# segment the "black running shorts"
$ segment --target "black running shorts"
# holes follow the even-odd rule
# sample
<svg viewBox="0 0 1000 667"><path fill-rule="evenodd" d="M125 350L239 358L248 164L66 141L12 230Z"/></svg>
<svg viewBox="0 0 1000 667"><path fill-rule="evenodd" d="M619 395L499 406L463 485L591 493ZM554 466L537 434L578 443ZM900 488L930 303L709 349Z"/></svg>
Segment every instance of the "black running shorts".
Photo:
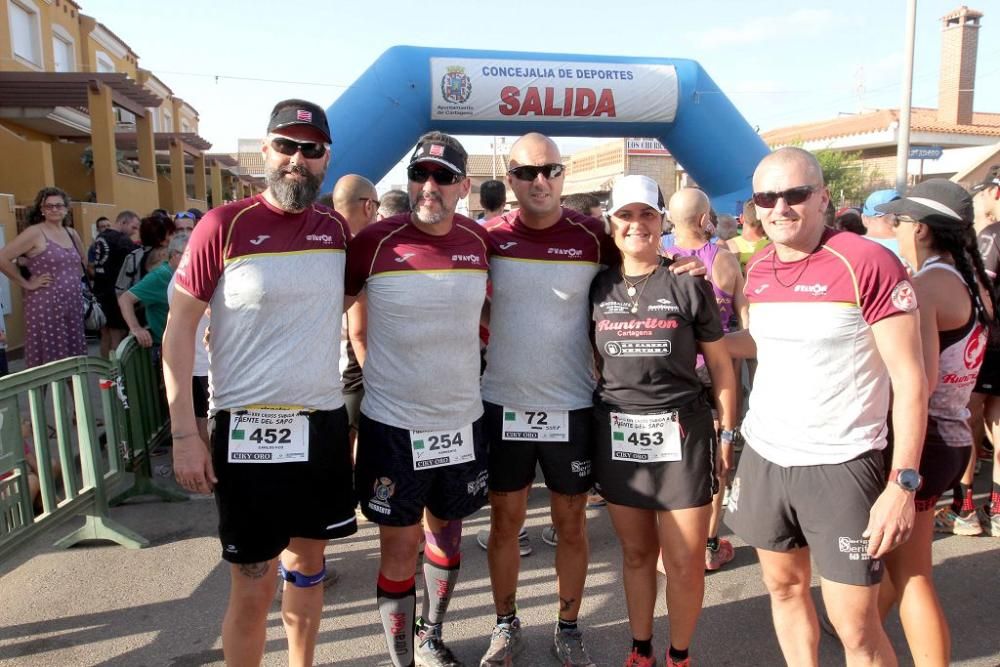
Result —
<svg viewBox="0 0 1000 667"><path fill-rule="evenodd" d="M224 410L218 412L210 422L214 470L219 481L214 490L219 516L219 535L225 560L232 563L253 563L271 560L284 550L292 537L326 540L347 536L356 532L355 497L352 486L351 451L348 443L346 410L342 407L332 411L314 411L309 414L309 460L301 462L281 463L227 462L230 413Z"/></svg>

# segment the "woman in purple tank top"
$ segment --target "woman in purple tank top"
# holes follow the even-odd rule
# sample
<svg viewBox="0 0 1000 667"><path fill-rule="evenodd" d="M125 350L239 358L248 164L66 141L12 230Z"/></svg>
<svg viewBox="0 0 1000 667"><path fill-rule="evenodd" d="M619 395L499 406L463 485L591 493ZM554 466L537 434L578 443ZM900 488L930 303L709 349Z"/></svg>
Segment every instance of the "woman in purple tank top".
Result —
<svg viewBox="0 0 1000 667"><path fill-rule="evenodd" d="M931 179L913 187L909 196L878 207L880 211L895 214L895 233L903 259L918 270L912 279L920 314L925 368L929 392L928 420L915 495L916 514L911 537L884 557L888 575L880 587L880 609L884 619L893 605L899 604L900 618L916 665L950 665L950 641L948 627L933 584L931 549L935 519L934 508L940 495L959 481L973 449L966 406L977 379L985 351L987 327L996 324L996 295L991 292L972 229L972 200L962 187L944 179ZM905 471L891 471L889 483L897 482L906 489Z"/></svg>
<svg viewBox="0 0 1000 667"><path fill-rule="evenodd" d="M79 250L83 246L75 231L63 224L68 213L69 195L57 188L44 188L39 192L29 213L30 226L0 250L0 271L24 290L25 338L25 367L33 367L68 357L86 354L81 283L83 260ZM24 257L23 263L31 276L25 279L13 262L17 257Z"/></svg>

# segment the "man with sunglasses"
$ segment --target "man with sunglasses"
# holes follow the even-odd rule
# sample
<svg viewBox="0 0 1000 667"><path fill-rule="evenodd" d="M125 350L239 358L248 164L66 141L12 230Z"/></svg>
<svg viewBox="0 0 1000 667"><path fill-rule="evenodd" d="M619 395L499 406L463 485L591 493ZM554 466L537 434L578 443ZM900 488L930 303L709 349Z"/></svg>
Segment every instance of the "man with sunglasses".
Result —
<svg viewBox="0 0 1000 667"><path fill-rule="evenodd" d="M171 417L175 476L183 488L199 494L215 492L223 559L230 563L230 595L221 633L226 664L260 664L264 652L267 616L275 594L275 575L285 580L281 604L290 664L311 664L323 605L324 550L328 540L356 533L347 418L338 370L339 334L344 302L345 247L351 233L341 215L313 203L329 162L330 133L324 110L311 102L292 99L276 104L262 148L267 188L262 194L211 209L196 227L180 264L163 346L165 378ZM192 402L192 369L197 323L211 305L210 361L212 449L199 437Z"/></svg>
<svg viewBox="0 0 1000 667"><path fill-rule="evenodd" d="M764 158L755 170L753 200L765 232L774 243L757 252L748 264L745 290L750 306L749 329L726 335L734 356L759 359L748 413L741 428L746 444L733 484L726 520L735 533L756 548L770 596L774 625L787 664L817 666L819 632L810 590L812 556L819 567L825 605L851 665L895 664L895 657L879 617L877 598L883 567L879 558L906 540L912 529L927 400L915 296L901 263L888 250L853 234L824 228L824 213L830 199L815 156L799 148L783 148ZM884 457L891 389L894 438L891 465Z"/></svg>
<svg viewBox="0 0 1000 667"><path fill-rule="evenodd" d="M380 528L381 554L376 597L393 666L447 667L460 664L442 640L442 623L459 574L462 520L482 507L486 500L487 449L479 384L480 364L478 329L486 292L490 242L484 230L470 218L455 213L459 200L467 196L472 185L466 174L467 153L455 138L437 131L422 135L409 162L407 186L412 212L387 218L365 228L351 242L346 275L348 295L363 293L368 315L367 356L364 368L365 393L361 407L355 480L362 512ZM420 539L425 539L423 573L424 584L422 612L415 621L415 576Z"/></svg>
<svg viewBox="0 0 1000 667"><path fill-rule="evenodd" d="M496 617L490 645L480 663L484 666L509 664L522 642L516 603L520 560L519 535L526 516L528 493L540 463L550 492L550 505L557 541L556 564L559 603L553 650L564 665L592 665L577 624L588 563L585 507L591 484L591 413L594 385L590 329L589 288L594 277L616 252L600 221L560 206L565 170L557 145L549 138L533 132L515 141L511 149L507 183L517 199L519 208L485 224L495 249L490 271L493 289L490 310L490 335L482 388L490 448L489 475L491 522L487 546Z"/></svg>

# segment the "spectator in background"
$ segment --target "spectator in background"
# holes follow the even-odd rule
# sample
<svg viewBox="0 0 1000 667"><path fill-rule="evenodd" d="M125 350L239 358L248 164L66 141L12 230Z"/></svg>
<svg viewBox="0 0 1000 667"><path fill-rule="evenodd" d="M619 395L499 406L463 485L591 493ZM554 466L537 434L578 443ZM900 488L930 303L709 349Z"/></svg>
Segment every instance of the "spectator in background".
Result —
<svg viewBox="0 0 1000 667"><path fill-rule="evenodd" d="M171 240L168 247L166 260L152 270L132 288L120 295L118 300L122 315L129 328L139 344L144 347L160 346L166 325L169 303L167 295L167 288L189 240L189 234L177 234ZM136 316L135 306L140 301L145 308L148 328L142 326Z"/></svg>
<svg viewBox="0 0 1000 667"><path fill-rule="evenodd" d="M503 214L506 203L506 186L501 180L486 180L480 186L479 198L483 211L481 216L478 220L479 224L483 224Z"/></svg>
<svg viewBox="0 0 1000 667"><path fill-rule="evenodd" d="M588 193L575 193L564 198L562 205L566 208L573 210L585 215L601 220L603 217L603 212L600 200L595 195Z"/></svg>
<svg viewBox="0 0 1000 667"><path fill-rule="evenodd" d="M128 327L121 315L115 290L115 282L126 259L137 247L131 238L137 235L140 224L139 215L132 211L126 210L119 213L114 223L99 234L91 247L94 252L93 269L93 293L106 317L106 324L101 330L101 356L108 358L110 350L115 348L127 334Z"/></svg>
<svg viewBox="0 0 1000 667"><path fill-rule="evenodd" d="M86 354L81 283L84 259L81 241L75 231L65 224L69 209L70 199L68 194L58 188L48 187L39 191L28 214L29 226L0 250L0 271L24 290L25 352L25 367L30 368L61 359ZM22 257L29 276L25 278L14 263L15 258Z"/></svg>
<svg viewBox="0 0 1000 667"><path fill-rule="evenodd" d="M174 228L174 223L168 215L161 215L157 213L158 209L140 222L139 231L140 247L136 249L127 256L118 274L115 284L116 295L120 295L135 285L153 269L166 259L166 248Z"/></svg>
<svg viewBox="0 0 1000 667"><path fill-rule="evenodd" d="M885 189L872 192L865 201L862 212L862 221L866 229L865 237L891 250L897 257L901 257L899 247L894 228L895 215L879 212L876 207L901 198L894 189Z"/></svg>
<svg viewBox="0 0 1000 667"><path fill-rule="evenodd" d="M200 217L191 211L183 211L175 214L173 221L173 226L172 234L181 233L189 234L193 231L194 227Z"/></svg>
<svg viewBox="0 0 1000 667"><path fill-rule="evenodd" d="M193 207L186 210L194 216L194 220L196 224L200 221L204 214L200 209Z"/></svg>
<svg viewBox="0 0 1000 667"><path fill-rule="evenodd" d="M836 215L833 226L834 229L851 232L860 235L865 235L866 230L862 220L860 210L856 208L846 207L839 210Z"/></svg>
<svg viewBox="0 0 1000 667"><path fill-rule="evenodd" d="M728 248L727 244L729 240L735 237L739 233L737 221L733 216L727 215L718 216L718 224L716 230L716 235L718 238L717 244L724 248Z"/></svg>
<svg viewBox="0 0 1000 667"><path fill-rule="evenodd" d="M409 195L402 190L397 189L386 192L381 199L376 218L377 221L403 213L410 212Z"/></svg>
<svg viewBox="0 0 1000 667"><path fill-rule="evenodd" d="M770 240L766 236L752 200L744 203L742 219L742 227L739 235L727 241L727 248L732 252L737 255L744 273L746 272L746 266L751 257L759 250L769 244Z"/></svg>
<svg viewBox="0 0 1000 667"><path fill-rule="evenodd" d="M88 275L92 280L94 276L95 245L93 242L87 251L87 269ZM100 216L95 223L97 233L94 238L112 225L108 217Z"/></svg>

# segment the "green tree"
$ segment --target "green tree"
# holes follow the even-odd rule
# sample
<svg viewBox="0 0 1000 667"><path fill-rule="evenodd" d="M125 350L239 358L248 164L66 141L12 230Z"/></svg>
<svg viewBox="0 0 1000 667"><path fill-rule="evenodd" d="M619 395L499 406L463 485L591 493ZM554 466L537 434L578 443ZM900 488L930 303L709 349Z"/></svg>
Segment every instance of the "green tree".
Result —
<svg viewBox="0 0 1000 667"><path fill-rule="evenodd" d="M867 194L869 184L878 177L876 170L865 167L860 151L854 152L846 152L828 148L813 151L822 168L826 183L835 207L853 204L860 204Z"/></svg>

